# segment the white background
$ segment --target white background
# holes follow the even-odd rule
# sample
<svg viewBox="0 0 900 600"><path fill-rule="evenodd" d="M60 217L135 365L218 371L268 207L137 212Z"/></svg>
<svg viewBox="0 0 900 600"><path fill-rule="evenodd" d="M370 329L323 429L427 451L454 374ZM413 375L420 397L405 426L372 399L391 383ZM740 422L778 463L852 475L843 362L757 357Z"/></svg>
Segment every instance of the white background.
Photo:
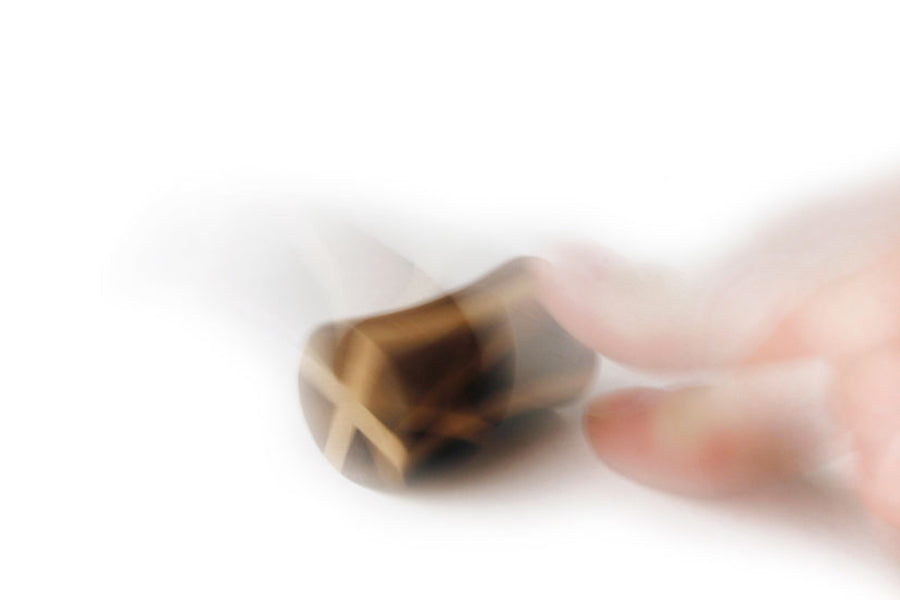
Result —
<svg viewBox="0 0 900 600"><path fill-rule="evenodd" d="M0 354L0 595L4 598L473 598L484 597L897 598L900 582L851 501L801 485L783 493L718 505L670 498L619 479L594 461L578 430L576 409L489 454L485 463L401 496L377 494L347 483L326 465L307 434L295 395L296 332L270 316L285 306L277 299L225 289L217 302L215 277L192 288L190 278L218 260L191 228L165 229L183 218L214 233L217 211L274 198L291 203L338 201L365 223L399 221L435 232L449 255L508 234L588 237L630 253L674 263L703 257L781 205L889 167L900 157L900 6L894 1L706 1L556 2L464 1L44 2L0 2ZM167 278L150 266L169 238L199 261ZM615 368L602 385L617 385Z"/></svg>

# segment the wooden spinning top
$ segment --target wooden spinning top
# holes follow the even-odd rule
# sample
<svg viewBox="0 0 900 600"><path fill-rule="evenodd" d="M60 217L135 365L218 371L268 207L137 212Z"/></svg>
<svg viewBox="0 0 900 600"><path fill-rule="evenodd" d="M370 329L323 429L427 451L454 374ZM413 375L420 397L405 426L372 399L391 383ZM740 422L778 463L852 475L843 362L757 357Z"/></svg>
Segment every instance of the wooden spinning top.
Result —
<svg viewBox="0 0 900 600"><path fill-rule="evenodd" d="M367 485L399 484L433 457L452 448L480 443L502 419L525 411L557 405L579 396L590 382L597 362L596 355L566 333L535 300L530 264L535 259L521 258L507 263L471 285L428 302L400 311L325 325L313 332L302 357L300 374L302 406L314 438L329 461L347 477Z"/></svg>

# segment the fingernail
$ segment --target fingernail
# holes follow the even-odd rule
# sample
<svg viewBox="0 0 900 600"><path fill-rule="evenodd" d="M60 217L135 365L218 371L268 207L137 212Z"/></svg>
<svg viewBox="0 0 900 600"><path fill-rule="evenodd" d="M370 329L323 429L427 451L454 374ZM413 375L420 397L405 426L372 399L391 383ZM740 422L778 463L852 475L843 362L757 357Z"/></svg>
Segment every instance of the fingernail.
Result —
<svg viewBox="0 0 900 600"><path fill-rule="evenodd" d="M654 416L653 425L654 438L662 445L673 450L690 450L699 448L719 424L720 419L709 410L708 403L702 401L700 390L687 389L671 393L664 403L660 404Z"/></svg>

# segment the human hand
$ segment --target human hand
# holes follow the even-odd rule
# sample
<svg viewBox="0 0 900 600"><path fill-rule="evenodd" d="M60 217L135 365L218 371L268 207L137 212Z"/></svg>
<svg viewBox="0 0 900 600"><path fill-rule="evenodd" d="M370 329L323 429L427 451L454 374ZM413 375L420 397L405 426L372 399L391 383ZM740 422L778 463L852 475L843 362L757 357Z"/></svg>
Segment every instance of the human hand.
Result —
<svg viewBox="0 0 900 600"><path fill-rule="evenodd" d="M617 471L648 484L673 491L707 495L746 490L815 465L823 439L849 439L854 455L855 487L868 508L895 527L900 528L900 185L894 183L865 190L799 215L774 228L720 266L691 279L653 267L630 264L600 248L580 247L562 250L558 260L539 266L538 277L543 303L572 334L612 360L644 369L704 374L704 384L665 389L633 388L608 393L590 403L584 419L587 436L602 460Z"/></svg>

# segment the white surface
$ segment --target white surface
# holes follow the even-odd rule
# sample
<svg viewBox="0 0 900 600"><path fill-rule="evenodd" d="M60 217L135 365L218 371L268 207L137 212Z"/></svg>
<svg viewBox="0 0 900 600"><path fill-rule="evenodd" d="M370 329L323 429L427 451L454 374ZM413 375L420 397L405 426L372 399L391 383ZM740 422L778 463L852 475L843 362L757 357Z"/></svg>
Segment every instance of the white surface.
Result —
<svg viewBox="0 0 900 600"><path fill-rule="evenodd" d="M307 435L295 394L296 348L258 320L182 286L154 286L133 257L156 223L199 204L208 209L229 198L339 199L374 224L381 205L443 234L462 230L458 243L513 231L551 236L582 235L634 254L675 262L700 259L781 204L890 165L900 156L900 80L896 78L900 8L895 1L627 2L153 2L7 2L0 6L0 262L3 268L0 427L0 596L7 598L175 598L486 597L897 598L897 575L863 528L853 503L795 489L784 496L713 506L663 496L618 479L594 461L579 434L574 411L481 466L407 496L383 496L353 486L329 469Z"/></svg>

